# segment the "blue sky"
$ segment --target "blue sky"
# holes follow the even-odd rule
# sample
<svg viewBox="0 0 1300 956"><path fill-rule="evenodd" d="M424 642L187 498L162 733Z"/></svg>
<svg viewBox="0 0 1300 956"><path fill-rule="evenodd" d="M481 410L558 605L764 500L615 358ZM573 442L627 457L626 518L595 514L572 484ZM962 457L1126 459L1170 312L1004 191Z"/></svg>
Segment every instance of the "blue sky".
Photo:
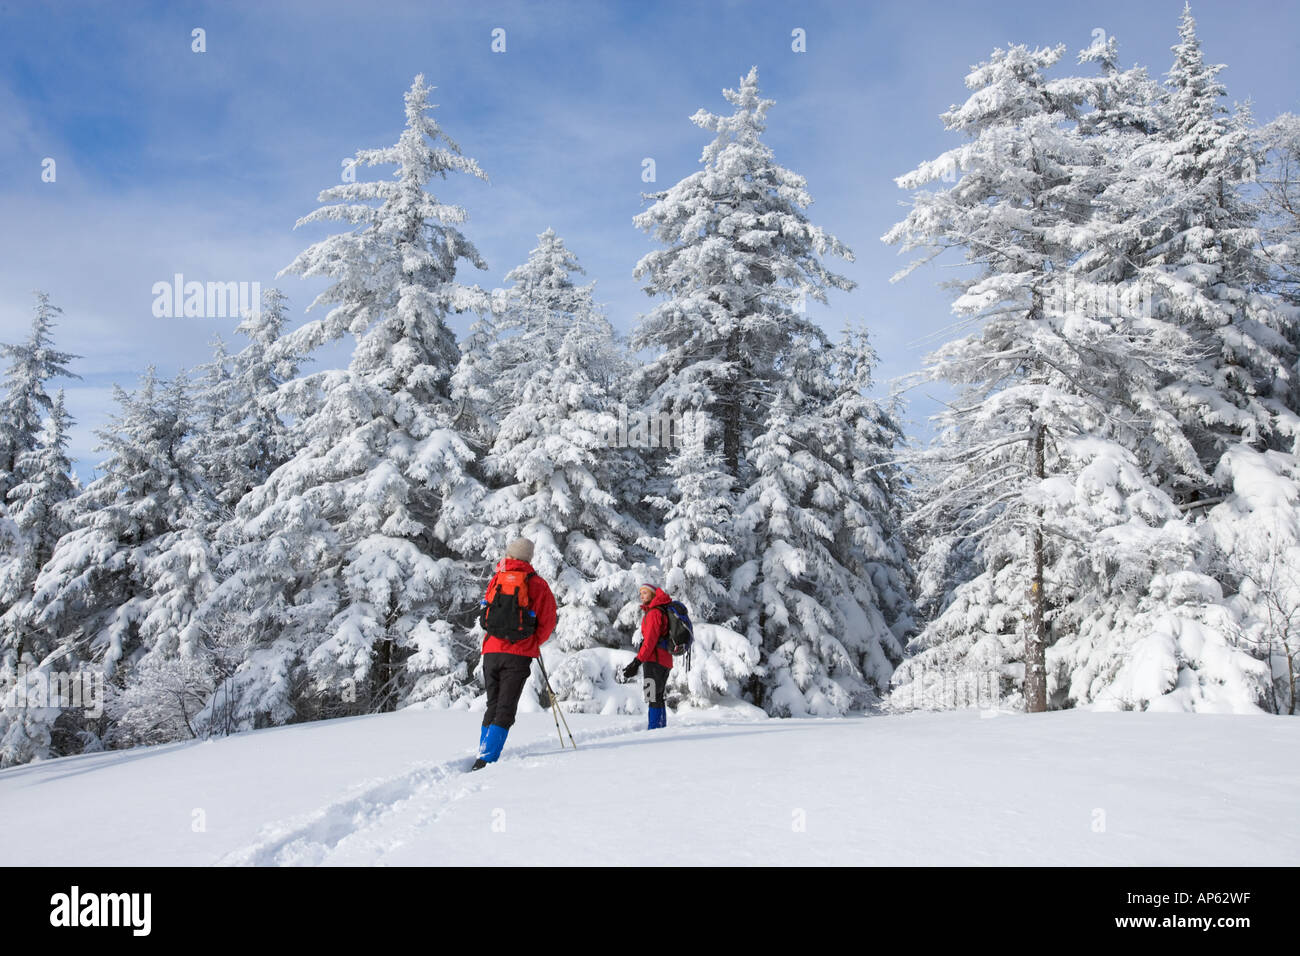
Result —
<svg viewBox="0 0 1300 956"><path fill-rule="evenodd" d="M87 478L97 458L93 433L111 411L111 383L132 387L150 362L165 376L206 361L214 333L237 347L233 319L154 318L152 286L179 273L198 281L246 281L283 287L298 320L319 286L276 274L326 229L293 227L356 149L390 145L402 131L402 95L420 71L436 87L437 121L491 177L439 183L434 193L468 209L467 233L490 267L462 278L494 288L552 226L583 261L616 328L628 332L649 302L631 272L653 242L631 224L645 190L664 188L695 169L708 136L688 121L695 110L728 111L721 92L757 64L763 94L775 100L766 135L780 162L807 177L815 202L808 214L853 249L857 260L837 267L859 285L815 314L833 332L848 318L868 325L880 356L879 387L919 367L949 321L949 298L936 284L950 275L932 268L890 285L903 260L878 238L904 213L894 177L955 144L938 114L965 97L963 75L997 45L1067 45L1066 70L1098 29L1118 38L1123 59L1161 76L1168 68L1183 0L1097 2L1070 7L1044 2L779 3L744 0L615 3L547 2L19 2L0 2L0 341L20 341L29 326L33 289L44 289L64 311L57 345L77 354L81 382L67 382L79 474ZM1230 100L1250 100L1260 121L1300 107L1294 37L1300 35L1300 4L1200 0L1192 8L1208 61L1224 64ZM909 393L913 434L923 434L935 401L922 391ZM656 159L657 183L640 181L645 157ZM794 28L806 31L806 53L790 49ZM492 30L505 29L506 52L492 52ZM191 51L193 29L205 30L206 52ZM45 158L56 160L56 182L40 179Z"/></svg>

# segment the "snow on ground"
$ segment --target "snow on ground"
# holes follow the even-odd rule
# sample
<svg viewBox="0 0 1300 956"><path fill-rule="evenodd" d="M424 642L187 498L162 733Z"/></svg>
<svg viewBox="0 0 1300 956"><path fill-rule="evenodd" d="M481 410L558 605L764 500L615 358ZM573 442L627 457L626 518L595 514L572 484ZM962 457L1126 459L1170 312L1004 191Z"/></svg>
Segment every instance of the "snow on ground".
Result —
<svg viewBox="0 0 1300 956"><path fill-rule="evenodd" d="M397 713L276 728L220 739L66 758L0 771L0 862L5 865L412 864L781 864L1300 865L1300 721L1280 717L1070 711L1039 715L971 711L820 720L756 720L717 711L677 716L666 730L646 733L642 717L569 715L579 750L561 753L549 713L522 714L497 765L465 775L477 741L478 714L414 709Z"/></svg>

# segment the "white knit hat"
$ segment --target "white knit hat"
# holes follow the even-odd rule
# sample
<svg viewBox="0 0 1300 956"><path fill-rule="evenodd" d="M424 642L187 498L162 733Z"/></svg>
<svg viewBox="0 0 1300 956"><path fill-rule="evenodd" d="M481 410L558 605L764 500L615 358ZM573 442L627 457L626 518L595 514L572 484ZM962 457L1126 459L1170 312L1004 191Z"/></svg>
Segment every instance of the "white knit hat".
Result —
<svg viewBox="0 0 1300 956"><path fill-rule="evenodd" d="M534 552L534 544L531 540L521 537L511 541L506 550L506 557L522 561L527 563L531 563Z"/></svg>

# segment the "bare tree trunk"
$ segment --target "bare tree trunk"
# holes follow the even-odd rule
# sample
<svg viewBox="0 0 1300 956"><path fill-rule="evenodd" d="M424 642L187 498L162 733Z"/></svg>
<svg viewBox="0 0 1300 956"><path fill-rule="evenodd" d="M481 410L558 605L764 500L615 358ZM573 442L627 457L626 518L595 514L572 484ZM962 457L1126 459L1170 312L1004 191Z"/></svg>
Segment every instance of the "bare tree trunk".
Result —
<svg viewBox="0 0 1300 956"><path fill-rule="evenodd" d="M1294 654L1291 649L1290 643L1285 644L1287 652L1288 674L1289 678L1290 696L1288 711L1288 716L1294 716L1296 709L1297 673L1297 665Z"/></svg>
<svg viewBox="0 0 1300 956"><path fill-rule="evenodd" d="M392 709L390 705L390 684L392 673L392 640L386 636L378 642L378 652L372 679L374 689L372 693L370 712L386 712Z"/></svg>
<svg viewBox="0 0 1300 956"><path fill-rule="evenodd" d="M765 695L762 681L757 673L753 673L745 683L743 690L751 704L763 708ZM765 605L760 601L758 626L759 634L759 656L760 667L767 663L766 629L767 617ZM761 593L763 579L761 572L755 582L754 593Z"/></svg>
<svg viewBox="0 0 1300 956"><path fill-rule="evenodd" d="M1024 692L1026 711L1032 713L1047 711L1045 654L1046 632L1044 613L1044 540L1042 525L1042 513L1039 509L1031 537L1033 575L1030 589L1031 625L1026 637L1025 656L1025 683ZM1038 422L1033 431L1033 475L1039 479L1045 478L1045 426Z"/></svg>
<svg viewBox="0 0 1300 956"><path fill-rule="evenodd" d="M729 474L734 478L739 477L739 470L741 435L741 416L740 385L734 379L727 385L723 399L723 454ZM734 375L739 375L740 353L740 332L733 329L728 338L727 345L727 360Z"/></svg>

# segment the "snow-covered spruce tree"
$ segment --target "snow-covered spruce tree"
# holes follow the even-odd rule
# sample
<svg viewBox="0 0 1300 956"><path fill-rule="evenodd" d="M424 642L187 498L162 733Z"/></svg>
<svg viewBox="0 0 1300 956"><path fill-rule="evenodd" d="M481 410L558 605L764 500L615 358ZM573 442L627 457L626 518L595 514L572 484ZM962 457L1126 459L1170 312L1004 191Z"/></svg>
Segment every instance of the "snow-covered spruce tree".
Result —
<svg viewBox="0 0 1300 956"><path fill-rule="evenodd" d="M1222 575L1236 588L1226 602L1240 628L1242 642L1251 647L1269 670L1264 707L1273 713L1297 714L1297 687L1300 683L1300 504L1300 468L1294 448L1271 448L1261 451L1239 443L1223 455L1213 479L1228 492L1205 512L1206 526L1222 555ZM1255 184L1253 208L1261 235L1261 252L1270 267L1268 289L1287 306L1300 306L1300 118L1285 113L1257 132L1253 151L1263 159ZM1283 328L1293 350L1300 324L1293 321Z"/></svg>
<svg viewBox="0 0 1300 956"><path fill-rule="evenodd" d="M1219 66L1206 65L1191 15L1185 10L1159 110L1159 130L1145 145L1130 152L1116 182L1097 198L1107 224L1096 236L1109 255L1133 264L1155 316L1180 326L1203 355L1196 381L1165 388L1164 399L1177 408L1181 425L1193 442L1208 477L1227 448L1243 441L1258 448L1290 449L1300 425L1296 415L1300 385L1296 380L1296 313L1269 293L1269 262L1261 252L1256 215L1243 190L1259 165L1245 121L1227 115ZM1185 503L1220 497L1222 491L1209 480L1179 495Z"/></svg>
<svg viewBox="0 0 1300 956"><path fill-rule="evenodd" d="M211 724L198 719L229 671L229 648L213 635L212 615L198 613L212 595L219 579L216 571L224 550L242 541L233 505L287 458L287 430L272 406L277 385L297 369L292 353L279 347L278 339L285 320L282 294L272 289L263 296L262 309L248 314L237 330L251 339L249 345L232 357L219 339L190 402L186 439L178 457L193 489L188 503L141 567L150 593L141 603L140 636L147 650L123 678L122 692L113 695L108 708L114 745L161 742L211 731ZM226 623L235 612L217 616Z"/></svg>
<svg viewBox="0 0 1300 956"><path fill-rule="evenodd" d="M851 480L837 547L841 562L858 581L853 597L866 619L860 622L868 636L860 663L863 676L879 695L886 692L907 640L916 629L915 578L903 529L911 478L902 463L905 441L901 419L901 402L896 396L887 407L868 396L878 358L865 329L847 326L828 357L830 365L829 386L833 396L827 408L828 426L821 441L822 455Z"/></svg>
<svg viewBox="0 0 1300 956"><path fill-rule="evenodd" d="M298 224L342 221L355 227L309 246L284 272L333 280L312 305L332 305L328 314L285 337L284 348L299 356L350 332L357 340L348 368L309 375L281 386L278 412L292 419L296 454L240 500L236 513L245 539L222 563L224 579L204 614L245 613L258 645L220 697L234 700L240 727L342 713L387 710L414 699L449 704L471 697L468 661L476 650L466 638L480 586L449 544L475 519L478 486L468 471L474 454L454 429L449 380L460 352L445 319L449 312L488 307L485 296L454 281L460 260L485 267L475 248L457 227L467 219L463 208L438 201L427 189L432 179L456 172L487 178L434 121L423 76L417 76L405 99L406 128L394 147L358 151L356 166L396 166L393 179L341 184L321 192L323 206Z"/></svg>
<svg viewBox="0 0 1300 956"><path fill-rule="evenodd" d="M1179 137L1168 97L1139 70L1116 71L1112 46L1080 56L1101 63L1101 78L1076 81L1088 88L1078 126L1093 156L1092 217L1075 235L1080 256L1070 270L1067 297L1098 305L1166 347L1163 363L1147 362L1150 388L1130 389L1147 431L1132 449L1132 465L1187 511L1220 484L1215 460L1202 454L1215 427L1206 428L1201 416L1223 395L1222 351L1168 293L1175 287L1193 285L1152 279L1150 263L1169 253L1169 215L1181 202L1169 196L1176 173L1150 178L1148 167L1179 152L1168 144ZM1054 644L1049 651L1049 686L1060 703L1159 709L1253 710L1263 697L1260 668L1240 641L1242 616L1221 599L1233 585L1217 543L1171 519L1158 531L1129 523L1127 557L1099 544L1092 555L1097 568L1092 589L1078 592L1053 623ZM1130 478L1121 476L1120 486L1133 490Z"/></svg>
<svg viewBox="0 0 1300 956"><path fill-rule="evenodd" d="M1255 503L1274 516L1268 501L1295 499L1294 465L1277 459L1292 456L1297 431L1295 365L1298 348L1296 313L1270 290L1270 246L1260 249L1257 217L1244 192L1260 160L1251 146L1247 115L1227 116L1217 67L1205 65L1192 18L1185 10L1165 90L1157 100L1152 135L1113 152L1117 174L1095 200L1096 220L1080 272L1104 276L1132 301L1141 300L1147 323L1173 326L1191 342L1199 360L1163 377L1157 397L1173 413L1196 453L1196 464L1147 454L1144 465L1194 518L1206 518L1180 585L1146 609L1130 608L1120 618L1129 628L1103 627L1108 639L1092 640L1081 627L1059 650L1081 678L1072 681L1075 698L1089 701L1089 686L1100 692L1099 701L1160 707L1247 710L1270 699L1266 679L1241 635L1259 633L1261 625L1237 591L1239 584L1277 576L1274 558L1251 546L1275 535L1242 536L1229 529L1260 524L1248 515ZM1200 596L1175 614L1173 595ZM1289 555L1284 533L1273 555ZM1239 475L1248 477L1240 488L1233 481Z"/></svg>
<svg viewBox="0 0 1300 956"><path fill-rule="evenodd" d="M1030 501L1034 487L1047 476L1047 428L1060 424L1041 351L1054 252L1049 233L1070 218L1076 179L1071 167L1077 147L1062 130L1073 114L1073 104L1051 90L1043 73L1060 59L1064 48L1032 50L1015 45L975 67L965 80L972 97L943 116L946 128L967 134L969 141L897 180L902 188L919 189L940 179L957 180L951 188L918 192L908 217L884 236L885 241L929 251L895 280L950 247L963 248L981 274L962 283L953 310L984 327L928 356L926 378L947 381L962 391L958 400L939 416L939 444L917 461L926 481L925 503L911 518L928 542L919 567L922 603L931 611L929 622L912 643L913 656L895 678L902 696L918 697L914 682L952 667L999 674L999 697L1012 689L1018 668L1024 668L1024 701L1028 710L1046 710L1045 538L1041 513ZM951 581L955 551L963 556L956 569L971 579Z"/></svg>
<svg viewBox="0 0 1300 956"><path fill-rule="evenodd" d="M221 558L245 539L234 509L239 500L291 456L288 428L274 407L278 387L297 373L298 356L280 340L286 320L284 296L277 288L265 291L259 309L248 312L236 331L250 340L241 351L231 356L220 339L215 340L213 359L205 365L193 399L192 434L185 444L185 457L198 489L181 522L146 566L152 594L142 625L151 647L108 710L117 743L150 743L228 729L225 708L219 720L203 713L233 669L229 637L238 633L238 646L243 647L248 623L235 611L217 612L207 605L218 584Z"/></svg>
<svg viewBox="0 0 1300 956"><path fill-rule="evenodd" d="M825 302L828 288L851 289L853 283L827 269L820 258L831 253L852 260L852 253L832 236L810 222L804 210L812 203L803 178L776 163L771 149L760 140L772 101L760 98L756 67L742 80L739 89L723 91L736 110L730 117L697 111L691 122L716 134L701 156L702 168L665 191L649 196L653 203L634 223L666 246L643 257L634 274L647 280L645 290L663 300L641 318L631 339L634 349L653 349L659 354L639 370L632 383L646 398L650 414L694 415L709 453L717 453L732 489L708 504L716 533L730 540L738 493L751 480L755 468L744 452L762 431L780 377L779 362L795 341L815 328L802 309L809 300ZM714 594L718 617L701 620L735 624L749 596L722 597ZM739 552L718 565L724 591L734 568L749 558ZM675 505L689 494L676 475L664 498ZM660 559L666 570L679 561L660 543Z"/></svg>
<svg viewBox="0 0 1300 956"><path fill-rule="evenodd" d="M36 576L61 535L68 530L63 508L79 490L66 452L68 417L61 390L57 394L36 448L17 459L17 470L24 479L10 491L10 502L15 518L10 522L13 545L9 559L0 563L0 685L0 768L48 756L53 738L52 728L60 716L60 707L49 705L49 667L42 668L33 656L24 621Z"/></svg>
<svg viewBox="0 0 1300 956"><path fill-rule="evenodd" d="M76 495L78 490L67 451L67 434L71 419L64 406L64 395L61 389L56 395L36 447L19 458L15 470L22 480L9 491L9 505L16 531L16 549L11 559L0 567L0 673L12 672L29 649L24 646L22 620L39 571L50 558L60 537L69 530L64 514L64 504Z"/></svg>
<svg viewBox="0 0 1300 956"><path fill-rule="evenodd" d="M51 304L48 293L38 291L30 335L22 344L0 344L0 354L10 362L4 376L4 394L0 404L0 506L4 505L11 488L22 479L16 472L18 458L35 447L43 415L51 411L52 403L45 384L55 377L79 378L66 367L77 356L53 349L51 330L62 309Z"/></svg>
<svg viewBox="0 0 1300 956"><path fill-rule="evenodd" d="M70 502L67 511L72 529L60 539L36 581L31 609L33 620L61 647L70 639L76 640L75 652L83 661L97 660L110 678L141 649L140 625L152 594L146 565L167 544L169 533L185 523L184 516L203 497L182 446L188 430L189 387L183 376L161 383L151 365L134 394L113 388L120 411L97 433L108 456L98 467L102 474ZM54 645L40 649L48 653Z"/></svg>
<svg viewBox="0 0 1300 956"><path fill-rule="evenodd" d="M873 478L866 469L885 465L901 429L862 395L874 357L863 336L849 336L836 351L821 333L800 342L782 364L783 380L752 451L756 475L741 498L744 553L756 555L734 572L735 592L753 597L746 618L747 631L762 650L759 703L776 716L835 716L876 703L887 690L894 665L902 656L904 646L890 624L909 627L906 554L896 524L898 513L888 475Z"/></svg>
<svg viewBox="0 0 1300 956"><path fill-rule="evenodd" d="M31 597L17 623L24 633L25 648L42 668L56 661L59 671L102 671L110 697L126 686L136 665L149 654L170 654L176 650L176 630L185 623L182 601L160 600L157 589L174 554L194 545L193 529L203 523L192 516L196 502L204 501L203 491L184 452L189 396L183 375L161 386L151 366L134 394L114 387L120 411L99 434L108 457L99 465L102 475L65 506L70 530L60 538L35 580ZM51 713L45 753L29 753L27 757L63 754L113 741L107 721L72 711ZM208 572L200 560L187 568L199 589Z"/></svg>
<svg viewBox="0 0 1300 956"><path fill-rule="evenodd" d="M742 449L761 427L777 365L796 335L806 334L813 326L801 307L809 300L825 302L828 288L851 289L854 283L826 269L820 257L831 253L852 261L852 253L832 236L810 222L803 210L812 203L804 178L777 164L770 148L760 140L773 101L759 98L757 68L752 68L737 90L723 90L737 110L729 117L698 111L691 122L717 134L701 155L702 168L665 191L652 195L653 205L635 218L636 225L667 246L644 256L634 274L647 279L646 292L664 299L640 319L632 339L633 348L663 350L640 371L655 407L677 413L697 409L718 423L723 464L733 477L743 477Z"/></svg>
<svg viewBox="0 0 1300 956"><path fill-rule="evenodd" d="M507 273L510 288L493 293L492 309L481 314L460 346L461 356L452 378L452 396L458 403L458 424L486 455L494 448L503 417L515 406L528 383L553 366L567 335L576 324L583 323L596 338L590 338L585 373L603 392L623 372L611 330L593 303L593 284L577 285L572 276L585 274L580 262L551 228L538 237L539 243L526 262ZM498 534L484 550L494 554L505 545ZM491 481L496 486L514 481L507 475Z"/></svg>
<svg viewBox="0 0 1300 956"><path fill-rule="evenodd" d="M1164 579L1191 571L1197 547L1151 461L1165 462L1194 475L1201 470L1193 450L1161 393L1167 381L1186 379L1194 353L1176 327L1117 312L1076 274L1080 251L1096 241L1092 202L1107 181L1098 151L1076 126L1080 84L1074 80L1050 82L1042 75L1064 52L1011 47L975 68L966 81L974 95L944 116L948 128L967 132L970 141L898 181L909 189L949 176L957 180L951 188L917 194L912 213L884 238L935 254L957 246L981 269L977 278L961 281L954 308L975 330L931 355L924 376L952 383L960 394L938 417L940 438L918 461L923 483L911 520L927 541L918 569L927 621L895 679L895 698L926 706L1002 702L1036 712L1080 698L1079 682L1057 661L1049 675L1047 645L1087 615L1105 616L1117 603L1156 595L1202 607L1215 598L1203 573L1179 592ZM1120 653L1132 643L1116 639L1109 648Z"/></svg>
<svg viewBox="0 0 1300 956"><path fill-rule="evenodd" d="M555 635L545 647L556 695L588 710L639 708L637 696L616 686L614 647L622 643L614 627L619 613L635 592L646 557L636 542L646 533L614 492L638 474L642 462L632 450L609 445L619 426L608 387L625 372L612 328L593 302L591 285L575 285L572 276L583 271L576 258L548 228L526 262L506 275L513 284L494 322L492 339L464 353L458 385L482 410L474 417L492 438L481 465L492 492L483 499L480 518L456 543L462 552L482 558L484 580L510 539L523 535L536 542L534 565L552 586L559 610Z"/></svg>
<svg viewBox="0 0 1300 956"><path fill-rule="evenodd" d="M200 428L194 440L201 448L194 454L216 499L229 518L239 500L291 457L292 445L288 427L275 408L278 387L297 376L299 360L282 340L287 322L286 297L279 289L264 290L260 307L248 313L235 331L248 339L248 344L233 356L226 356L223 342L208 367L209 377L199 403L205 414L206 427Z"/></svg>

